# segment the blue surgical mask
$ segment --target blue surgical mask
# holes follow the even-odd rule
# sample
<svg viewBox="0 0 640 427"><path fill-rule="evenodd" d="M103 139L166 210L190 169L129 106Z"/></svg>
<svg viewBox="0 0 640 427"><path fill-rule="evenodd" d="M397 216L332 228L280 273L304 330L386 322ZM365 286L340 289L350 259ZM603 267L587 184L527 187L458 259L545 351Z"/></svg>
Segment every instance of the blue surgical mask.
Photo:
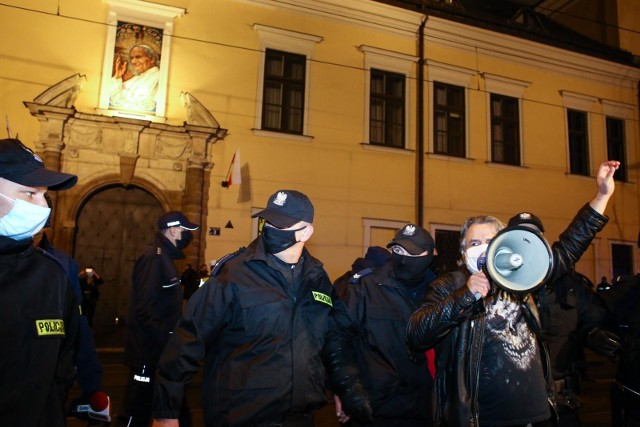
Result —
<svg viewBox="0 0 640 427"><path fill-rule="evenodd" d="M37 205L18 199L13 199L1 193L0 196L12 202L14 207L4 216L0 220L0 236L4 236L16 240L22 240L31 238L43 228L51 212L50 208Z"/></svg>

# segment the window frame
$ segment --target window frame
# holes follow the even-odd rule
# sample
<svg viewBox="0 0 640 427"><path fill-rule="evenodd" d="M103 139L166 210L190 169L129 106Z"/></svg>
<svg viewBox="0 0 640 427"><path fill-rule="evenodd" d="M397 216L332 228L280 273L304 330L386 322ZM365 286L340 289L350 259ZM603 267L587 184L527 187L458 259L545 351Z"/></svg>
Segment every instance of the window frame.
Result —
<svg viewBox="0 0 640 427"><path fill-rule="evenodd" d="M490 162L513 166L522 166L521 154L522 150L521 145L520 118L520 103L517 98L506 95L490 93L490 127L491 137L490 141L491 149ZM501 107L499 116L495 110L496 102L499 102ZM500 141L497 139L496 128L502 129ZM498 161L498 154L502 155L502 159ZM515 114L509 114L509 112L515 110Z"/></svg>
<svg viewBox="0 0 640 427"><path fill-rule="evenodd" d="M312 95L310 89L315 45L323 41L323 37L319 36L282 29L254 23L253 28L258 34L260 46L260 61L258 71L258 80L256 96L256 111L253 131L254 135L300 141L309 141L313 138L309 135L310 121L310 102ZM302 132L298 134L262 129L263 102L265 79L264 75L267 49L306 56L306 62Z"/></svg>
<svg viewBox="0 0 640 427"><path fill-rule="evenodd" d="M464 157L454 156L457 158L469 158L470 149L469 145L471 116L469 112L469 90L478 75L477 71L440 62L426 59L428 86L428 104L432 110L435 110L435 87L436 83L444 84L452 86L461 87L464 92L464 123L463 127L464 137ZM434 131L427 132L429 144L428 152L438 156L447 156L448 154L436 151L435 124L435 112L431 111L428 115L428 121L429 129L433 129Z"/></svg>
<svg viewBox="0 0 640 427"><path fill-rule="evenodd" d="M381 147L405 149L406 141L406 128L405 124L406 118L406 76L403 74L374 68L370 69L370 77L369 94L370 98L369 117L369 144ZM381 131L380 133L381 141L374 140L374 130L376 123L380 123ZM380 103L382 119L377 119L372 112L375 109L374 104ZM377 82L379 77L382 82L382 92L374 92L374 88L378 86L373 84L374 80ZM401 95L395 95L393 88L396 85L401 85L400 91ZM396 136L398 128L400 134L396 142ZM399 116L397 109L401 110ZM400 118L399 122L395 119Z"/></svg>
<svg viewBox="0 0 640 427"><path fill-rule="evenodd" d="M415 78L416 69L414 65L418 62L418 57L365 45L357 47L363 54L365 74L365 93L363 111L364 115L363 126L363 148L370 148L380 150L396 150L400 149L407 150L413 149L415 146L412 136L412 128L414 120L410 112L415 110L415 101L413 94L415 85L409 83L410 80ZM375 144L371 144L370 132L371 84L371 70L373 69L393 73L405 75L404 94L404 136L403 147L392 147Z"/></svg>
<svg viewBox="0 0 640 427"><path fill-rule="evenodd" d="M464 87L437 81L433 81L433 102L431 103L433 110L433 136L433 153L436 154L462 158L466 158L466 92ZM439 97L438 94L441 89L445 92L445 101L443 105L438 102ZM457 105L451 105L450 96L457 96L458 100ZM442 121L437 119L442 116L444 123L444 129L440 129L439 124ZM457 129L453 128L452 123L458 123ZM438 147L442 144L446 145L444 148ZM444 141L439 137L443 136Z"/></svg>
<svg viewBox="0 0 640 427"><path fill-rule="evenodd" d="M568 159L569 168L568 172L573 175L590 176L589 132L589 116L587 112L576 109L566 108L567 131ZM579 115L582 122L580 129L576 129L575 120ZM581 151L578 153L575 151Z"/></svg>
<svg viewBox="0 0 640 427"><path fill-rule="evenodd" d="M525 159L524 155L525 149L523 109L522 105L526 88L532 83L529 82L488 73L482 73L481 75L484 80L487 94L486 100L487 104L487 157L491 163L508 166L523 167L525 163ZM494 157L493 107L492 102L493 95L502 97L515 99L517 108L517 123L516 127L517 135L517 161L515 164L502 161L498 162Z"/></svg>
<svg viewBox="0 0 640 427"><path fill-rule="evenodd" d="M265 64L263 88L262 117L261 129L266 131L279 132L302 135L304 128L305 83L304 78L306 72L307 60L304 55L268 48L265 50ZM283 69L281 75L269 75L269 61L278 57L282 58ZM279 117L279 126L269 126L268 122L270 119L268 109L270 105L280 110ZM269 99L268 92L272 86L280 86L279 93L280 103L269 103ZM297 79L291 75L290 69L297 65L302 67L302 79ZM302 101L299 107L293 105L293 98L299 90L302 95ZM295 110L299 110L300 122L297 126L295 123L296 115Z"/></svg>
<svg viewBox="0 0 640 427"><path fill-rule="evenodd" d="M593 116L595 106L598 101L598 98L580 93L563 90L560 93L563 99L563 104L565 108L564 121L565 119L566 145L566 168L567 174L578 176L590 176L593 170L592 159L593 159L592 152L593 148L592 139L592 118L598 116ZM585 131L586 129L586 151L588 174L578 174L574 172L572 164L571 133L569 119L569 111L571 110L579 112L583 112L586 116Z"/></svg>

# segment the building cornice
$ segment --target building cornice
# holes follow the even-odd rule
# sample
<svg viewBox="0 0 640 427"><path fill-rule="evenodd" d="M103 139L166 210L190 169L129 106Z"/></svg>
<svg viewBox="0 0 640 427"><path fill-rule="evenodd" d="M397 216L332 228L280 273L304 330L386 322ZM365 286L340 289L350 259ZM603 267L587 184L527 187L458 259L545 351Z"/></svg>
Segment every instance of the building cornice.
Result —
<svg viewBox="0 0 640 427"><path fill-rule="evenodd" d="M609 61L536 42L436 17L430 16L426 25L425 38L427 49L427 56L429 56L429 45L440 45L449 48L469 51L503 60L510 63L573 76L627 88L636 88L640 78L640 68ZM477 70L482 73L486 70Z"/></svg>
<svg viewBox="0 0 640 427"><path fill-rule="evenodd" d="M235 0L239 2L258 4L265 6L288 10L295 13L341 21L351 24L372 28L377 30L404 36L416 37L421 23L425 15L420 13L367 0Z"/></svg>

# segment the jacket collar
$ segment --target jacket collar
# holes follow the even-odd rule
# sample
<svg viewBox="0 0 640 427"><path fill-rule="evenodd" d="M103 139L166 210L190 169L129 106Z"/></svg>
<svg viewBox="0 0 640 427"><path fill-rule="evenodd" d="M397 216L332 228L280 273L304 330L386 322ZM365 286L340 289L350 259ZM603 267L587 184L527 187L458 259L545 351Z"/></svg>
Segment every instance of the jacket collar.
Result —
<svg viewBox="0 0 640 427"><path fill-rule="evenodd" d="M184 259L185 257L184 253L174 245L173 245L169 239L165 237L162 233L158 232L157 231L154 244L160 252L167 255L171 259Z"/></svg>
<svg viewBox="0 0 640 427"><path fill-rule="evenodd" d="M4 236L0 236L0 254L6 254L23 252L26 249L33 245L33 239L30 238L21 240L15 240Z"/></svg>

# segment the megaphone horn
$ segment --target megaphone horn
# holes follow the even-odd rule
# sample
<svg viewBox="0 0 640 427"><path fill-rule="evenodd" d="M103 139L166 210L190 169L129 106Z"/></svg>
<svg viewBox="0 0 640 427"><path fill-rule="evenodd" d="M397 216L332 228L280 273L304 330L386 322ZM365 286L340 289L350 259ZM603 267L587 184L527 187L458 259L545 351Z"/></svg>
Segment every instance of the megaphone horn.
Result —
<svg viewBox="0 0 640 427"><path fill-rule="evenodd" d="M493 282L504 290L517 294L529 293L542 286L551 275L553 264L553 257L551 248L540 232L525 226L514 226L503 229L493 238L486 251L486 258L485 271Z"/></svg>

